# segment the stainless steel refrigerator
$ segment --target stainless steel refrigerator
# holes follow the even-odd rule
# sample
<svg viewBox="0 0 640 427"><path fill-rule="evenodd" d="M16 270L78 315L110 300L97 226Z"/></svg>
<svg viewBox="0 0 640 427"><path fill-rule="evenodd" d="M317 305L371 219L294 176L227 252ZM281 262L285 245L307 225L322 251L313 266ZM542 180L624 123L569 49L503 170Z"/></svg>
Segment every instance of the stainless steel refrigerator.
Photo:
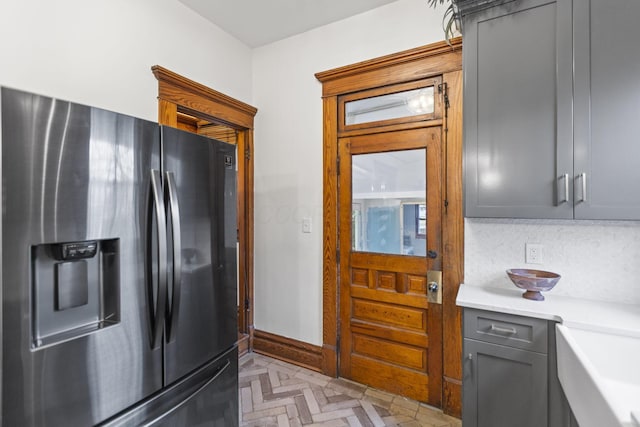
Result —
<svg viewBox="0 0 640 427"><path fill-rule="evenodd" d="M235 148L231 145L124 115L7 88L1 88L2 218L1 290L2 294L2 426L233 426L238 425L236 259L236 187Z"/></svg>

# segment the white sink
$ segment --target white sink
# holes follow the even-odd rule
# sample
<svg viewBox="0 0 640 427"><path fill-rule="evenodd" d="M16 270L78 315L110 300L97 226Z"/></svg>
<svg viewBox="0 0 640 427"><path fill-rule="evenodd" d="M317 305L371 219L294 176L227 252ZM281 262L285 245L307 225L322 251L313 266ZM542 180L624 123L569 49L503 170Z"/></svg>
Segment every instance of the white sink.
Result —
<svg viewBox="0 0 640 427"><path fill-rule="evenodd" d="M636 418L640 410L640 338L636 337L587 330L558 324L556 337L557 345L558 375L567 398L580 427L592 427L613 426L633 427L640 426Z"/></svg>

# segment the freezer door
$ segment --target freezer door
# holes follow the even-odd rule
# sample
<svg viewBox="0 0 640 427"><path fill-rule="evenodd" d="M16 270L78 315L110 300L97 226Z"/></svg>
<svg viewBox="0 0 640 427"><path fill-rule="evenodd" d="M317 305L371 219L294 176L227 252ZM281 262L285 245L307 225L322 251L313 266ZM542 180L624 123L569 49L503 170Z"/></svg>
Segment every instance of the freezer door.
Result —
<svg viewBox="0 0 640 427"><path fill-rule="evenodd" d="M235 427L239 426L238 377L238 353L235 346L211 362L157 394L128 411L109 420L98 427L112 427L133 426L156 427L200 426L205 427Z"/></svg>
<svg viewBox="0 0 640 427"><path fill-rule="evenodd" d="M165 372L166 383L170 384L211 360L234 344L237 339L236 243L237 239L236 208L235 146L172 128L162 127L162 138L165 181L169 190L173 184L176 188L177 199L167 200L168 205L175 201L179 206L178 219L169 208L168 219L168 240L175 242L176 227L171 227L172 221L179 221L180 248L173 247L173 251L180 250L180 255L170 264L169 303L171 308L167 323ZM172 274L174 268L180 268L180 275Z"/></svg>
<svg viewBox="0 0 640 427"><path fill-rule="evenodd" d="M2 423L6 426L88 426L97 424L159 390L162 385L162 346L152 350L145 278L145 222L148 216L150 169L160 169L159 127L155 124L105 111L3 88L1 94L2 127L1 134L2 164Z"/></svg>

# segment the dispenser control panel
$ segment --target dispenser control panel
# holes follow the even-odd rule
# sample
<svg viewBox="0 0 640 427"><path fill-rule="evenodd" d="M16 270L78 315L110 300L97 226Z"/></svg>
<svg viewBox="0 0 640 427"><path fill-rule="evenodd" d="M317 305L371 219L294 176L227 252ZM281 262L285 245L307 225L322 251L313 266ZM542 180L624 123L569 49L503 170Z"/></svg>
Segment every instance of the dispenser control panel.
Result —
<svg viewBox="0 0 640 427"><path fill-rule="evenodd" d="M86 241L84 242L80 242L62 243L58 244L53 247L55 259L68 261L73 260L90 258L94 257L97 251L97 241Z"/></svg>

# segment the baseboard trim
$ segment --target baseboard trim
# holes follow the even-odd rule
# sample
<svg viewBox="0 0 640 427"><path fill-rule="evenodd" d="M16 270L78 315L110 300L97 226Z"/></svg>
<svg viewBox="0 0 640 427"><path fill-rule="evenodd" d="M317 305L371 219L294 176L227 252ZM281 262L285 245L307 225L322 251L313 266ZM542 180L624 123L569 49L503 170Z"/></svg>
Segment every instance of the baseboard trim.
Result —
<svg viewBox="0 0 640 427"><path fill-rule="evenodd" d="M249 346L250 336L247 334L241 334L240 332L238 339L238 345L239 357L240 357L249 352Z"/></svg>
<svg viewBox="0 0 640 427"><path fill-rule="evenodd" d="M338 366L337 364L338 356L336 347L324 344L322 348L322 374L332 377L338 377Z"/></svg>
<svg viewBox="0 0 640 427"><path fill-rule="evenodd" d="M443 376L443 397L442 408L444 413L457 418L461 418L462 412L462 382L458 379Z"/></svg>
<svg viewBox="0 0 640 427"><path fill-rule="evenodd" d="M253 351L257 353L278 359L322 373L323 360L321 347L311 344L259 330L255 330L253 336Z"/></svg>

